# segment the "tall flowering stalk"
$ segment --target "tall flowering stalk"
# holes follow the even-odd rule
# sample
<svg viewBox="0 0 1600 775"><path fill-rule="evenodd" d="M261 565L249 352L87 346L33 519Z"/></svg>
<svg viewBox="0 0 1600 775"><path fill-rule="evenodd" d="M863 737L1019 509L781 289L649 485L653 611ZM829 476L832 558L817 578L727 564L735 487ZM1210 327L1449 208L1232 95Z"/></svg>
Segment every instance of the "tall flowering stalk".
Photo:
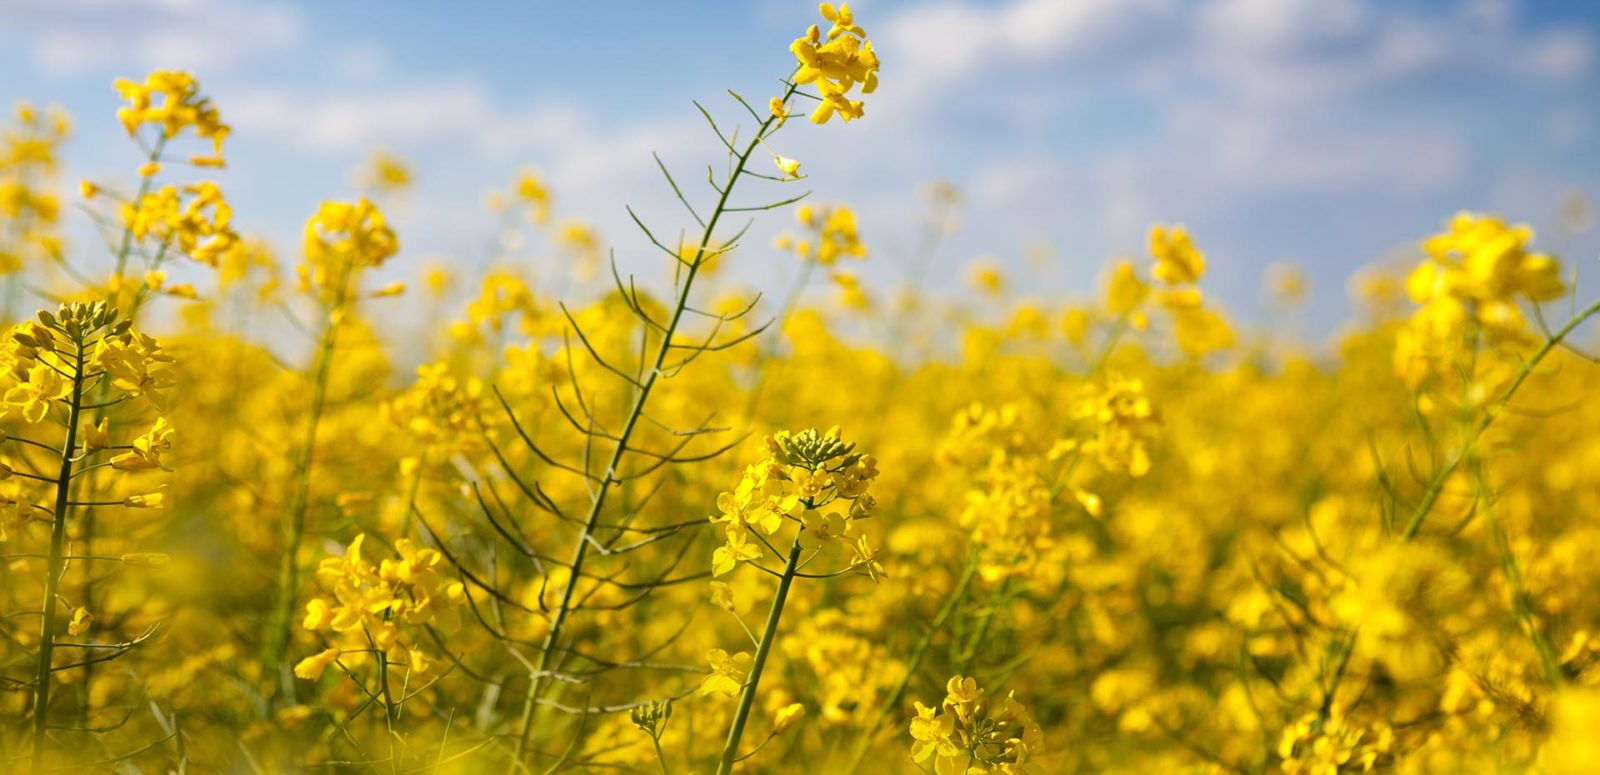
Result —
<svg viewBox="0 0 1600 775"><path fill-rule="evenodd" d="M871 517L875 502L867 489L878 474L875 460L841 439L837 427L824 433L811 429L795 433L781 432L765 439L768 456L747 467L736 489L718 495L719 515L710 518L723 529L724 544L713 552L712 573L719 578L748 563L779 580L753 660L742 652L731 657L719 648L709 654L712 672L701 688L704 694L738 695L739 702L721 754L718 773L730 773L739 757L739 748L793 582L798 578L824 579L854 573L877 577L883 570L871 545L856 524ZM761 564L769 553L784 560L781 572ZM819 573L802 572L819 560L829 569Z"/></svg>
<svg viewBox="0 0 1600 775"><path fill-rule="evenodd" d="M118 309L122 318L136 327L147 304L161 297L190 300L198 296L190 283L168 282L168 268L182 257L215 269L244 247L232 224L232 209L217 182L206 180L185 184L158 184L165 166L171 161L206 170L223 167L222 146L232 129L222 121L217 106L203 94L198 80L189 72L156 70L141 81L118 79L113 87L126 103L117 112L118 121L144 156L137 171L138 185L130 198L120 198L91 181L83 181L80 191L89 203L112 201L112 222L120 226L120 235L114 241L113 270L103 286L94 283L89 289ZM83 515L79 532L85 554L92 554L106 541L93 510ZM93 607L99 598L98 578L85 567L83 596L86 605ZM104 476L94 475L83 486L91 500L110 484ZM97 426L107 418L108 406L100 405L89 413L89 424ZM93 695L93 666L85 667L84 695ZM198 140L207 152L182 156L182 147ZM90 400L102 405L109 398L108 385L102 384ZM91 280L69 267L69 275L82 280ZM56 257L67 268L65 257ZM134 273L142 265L143 276Z"/></svg>
<svg viewBox="0 0 1600 775"><path fill-rule="evenodd" d="M746 168L754 155L782 125L783 110L765 117L744 149L737 151L718 130L733 164L721 185L716 185L717 201L703 223L700 238L691 250L682 252L669 249L635 218L652 242L674 258L679 279L675 302L665 320L654 320L641 304L637 290L624 286L618 276L618 289L647 328L659 332L652 354L642 359L633 374L609 365L597 352L569 314L568 319L586 349L604 368L626 381L633 390L631 405L620 429L609 439L613 444L598 475L592 475L592 496L569 560L570 579L553 611L523 705L516 759L524 759L531 741L536 707L546 681L560 661L563 631L579 600L574 595L591 552L611 490L625 482L622 466L631 451L629 445L641 421L646 418L646 407L661 378L673 376L705 352L726 349L759 333L761 329L728 341L683 341L678 330L692 309L691 299L695 280L705 265L734 248L737 239L718 245L715 241L716 230L724 217L737 211L770 209L796 201L792 200L751 208L735 206L730 198L742 178L756 174ZM678 458L680 450L655 457L663 462L690 462L694 457ZM791 83L779 103L786 105L798 88ZM691 438L709 429L699 428L685 432Z"/></svg>
<svg viewBox="0 0 1600 775"><path fill-rule="evenodd" d="M440 551L417 547L405 538L395 543L395 558L371 562L364 554L365 533L352 540L342 557L324 558L319 564L315 575L332 594L308 600L301 627L326 639L327 647L295 663L294 676L307 681L318 681L329 667L337 664L359 687L368 700L360 708L376 703L382 709L391 771L399 772L406 740L395 732L407 697L404 689L429 671L432 660L419 645L418 631L434 625L452 632L459 619L459 607L465 598L463 583L449 579ZM356 671L370 661L375 664L374 689ZM403 672L398 693L393 672Z"/></svg>
<svg viewBox="0 0 1600 775"><path fill-rule="evenodd" d="M672 258L674 286L670 304L658 304L612 266L617 296L637 323L637 352L620 357L563 305L566 327L560 331L571 399L553 390L554 401L567 425L581 437L582 461L564 461L520 417L499 385L493 389L516 438L540 465L581 478L589 499L572 515L531 477L518 472L485 419L484 436L496 462L534 508L576 528L566 560L545 557L527 540L509 513L502 519L480 495L480 507L497 534L541 574L538 611L521 604L488 573L471 570L426 517L418 521L467 580L467 602L475 592L487 595L498 609L507 607L543 617L547 623L536 656L526 660L529 678L515 734L514 761L526 764L536 756L538 709L543 705L580 715L620 708L569 707L543 697L552 680L567 684L587 682L563 671L563 664L575 654L568 631L575 614L598 604L590 599L603 587L626 598L606 603L607 610L633 605L654 592L696 577L670 577L672 565L654 578L623 582L593 569L596 556L624 555L662 542L704 522L692 521L648 528L633 524L644 501L612 498L627 485L670 466L707 460L739 442L706 451L688 446L716 430L704 423L688 428L670 427L648 411L663 382L677 376L704 354L727 350L762 333L766 325L728 334L753 307L709 313L695 302L696 281L712 262L734 250L748 223L731 238L719 237L719 227L739 213L765 211L793 204L806 195L750 206L738 204L734 195L750 177L784 184L798 179L799 163L772 150L772 142L789 117L796 99L807 97L819 103L811 121L824 124L837 112L847 121L862 116L861 102L847 99L858 85L864 93L876 85L877 61L846 7L823 6L823 15L836 25L825 38L815 26L791 48L799 65L781 95L770 100L764 113L732 95L758 124L746 141L724 132L708 111L698 105L727 154L727 173L707 178L716 198L708 212L696 209L663 163L659 166L676 196L696 222L699 236L686 245L668 246L636 214L633 219L653 245ZM586 355L603 379L621 381L626 398L621 418L596 417L601 395L583 385L574 355ZM520 657L520 640L479 618L487 630ZM757 172L751 165L763 149L771 153L778 175ZM708 321L709 334L689 333L691 317ZM593 675L617 666L598 661ZM547 565L559 568L559 576L543 570ZM661 438L670 447L653 450Z"/></svg>
<svg viewBox="0 0 1600 775"><path fill-rule="evenodd" d="M56 673L120 658L149 636L116 645L62 640L63 608L71 610L64 629L69 638L91 631L94 614L84 605L73 606L62 585L70 560L151 564L157 556L117 556L71 555L68 537L75 508L113 506L161 508L166 497L162 491L132 494L113 500L76 501L71 497L75 478L105 467L125 472L164 469L163 456L171 447L172 431L162 418L145 434L125 444L112 444L108 424L84 426L84 412L141 398L159 412L165 409L174 378L168 365L171 361L154 339L135 332L104 302L63 304L56 313L40 312L37 321L18 325L8 333L0 359L12 384L3 395L8 418L23 420L30 434L50 423L61 427L60 442L53 443L21 435L7 436L10 442L56 453L59 461L55 477L27 474L4 466L4 476L29 478L53 489L51 507L36 503L29 487L5 498L5 521L19 527L41 522L50 528L44 560L38 655L35 676L31 683L32 765L35 772L46 770L52 701ZM86 650L85 659L57 665L56 652L61 648ZM105 384L113 397L99 404L89 404L89 394Z"/></svg>
<svg viewBox="0 0 1600 775"><path fill-rule="evenodd" d="M1512 614L1535 652L1544 681L1551 689L1559 688L1564 681L1545 627L1530 606L1519 565L1496 514L1495 497L1484 469L1485 437L1538 366L1557 349L1570 346L1568 339L1588 320L1600 313L1600 300L1574 312L1559 329L1550 330L1538 305L1569 294L1556 257L1529 249L1534 234L1527 225L1509 225L1498 217L1464 212L1452 217L1445 231L1431 236L1421 243L1426 258L1406 277L1405 291L1417 307L1397 336L1393 355L1396 372L1415 393L1422 425L1430 433L1428 416L1450 405L1459 441L1426 482L1420 498L1397 532L1400 545L1414 544L1448 484L1465 465L1474 507L1467 520L1482 516L1489 529L1502 573L1510 590ZM1362 628L1347 625L1334 632L1328 648L1325 686L1315 713L1308 716L1313 731L1338 718L1343 711L1336 698L1361 641ZM1534 312L1544 336L1534 335L1523 312L1524 304ZM1291 759L1297 750L1287 729L1284 759ZM1403 562L1413 562L1412 555L1397 555Z"/></svg>
<svg viewBox="0 0 1600 775"><path fill-rule="evenodd" d="M280 666L289 641L302 573L299 555L305 534L318 432L326 405L328 385L341 328L360 293L362 272L379 266L398 250L398 240L379 209L364 198L352 203L324 201L306 225L303 263L298 267L301 289L314 298L325 317L309 373L310 393L298 454L292 473L292 492L283 520L284 542L281 554L277 593L263 653L264 665Z"/></svg>

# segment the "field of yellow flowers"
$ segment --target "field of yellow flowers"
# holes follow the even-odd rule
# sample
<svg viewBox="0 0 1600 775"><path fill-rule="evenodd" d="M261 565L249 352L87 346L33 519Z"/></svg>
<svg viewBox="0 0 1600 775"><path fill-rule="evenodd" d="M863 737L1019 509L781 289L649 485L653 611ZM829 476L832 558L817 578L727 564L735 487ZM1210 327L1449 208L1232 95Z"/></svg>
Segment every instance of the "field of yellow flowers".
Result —
<svg viewBox="0 0 1600 775"><path fill-rule="evenodd" d="M1471 212L1420 225L1412 263L1361 275L1362 310L1331 354L1315 357L1229 322L1206 296L1205 236L1157 224L1135 258L1109 264L1092 304L1013 304L1002 319L905 289L863 287L846 265L871 258L850 208L795 196L802 163L781 153L788 132L848 133L869 116L879 60L848 7L823 4L774 95L735 95L700 109L727 163L704 181L662 179L683 203L683 224L636 222L659 271L623 273L581 226L558 227L547 182L524 173L488 202L509 224L549 236L568 272L597 272L605 292L559 299L509 261L475 277L433 268L409 285L390 262L406 242L384 219L384 199L410 183L401 160L377 158L362 195L322 202L286 256L236 231L226 193L206 177L227 158L227 113L189 72L162 71L115 84L129 141L127 176L63 190L56 171L68 117L19 106L0 144L0 271L4 271L0 456L0 770L24 772L1239 772L1597 772L1600 752L1600 367L1585 349L1599 304L1575 296L1570 268L1541 250L1529 228ZM736 293L717 276L722 263L793 260L837 291L826 304L801 303L803 286ZM398 308L430 325L420 368L398 366L381 320ZM928 192L927 244L949 229L961 195L946 185ZM106 249L65 243L68 208L94 221ZM774 248L740 241L753 220L791 224ZM977 293L998 295L1003 279L992 268L977 273ZM471 288L464 310L439 304L450 286ZM1287 271L1276 280L1285 304L1304 292Z"/></svg>

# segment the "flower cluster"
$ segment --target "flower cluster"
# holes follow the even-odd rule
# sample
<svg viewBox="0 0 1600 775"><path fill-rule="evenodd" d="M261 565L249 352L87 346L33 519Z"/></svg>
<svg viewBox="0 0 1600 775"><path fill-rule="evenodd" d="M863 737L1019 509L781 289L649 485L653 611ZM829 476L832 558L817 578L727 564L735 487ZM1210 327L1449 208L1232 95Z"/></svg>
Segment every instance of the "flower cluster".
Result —
<svg viewBox="0 0 1600 775"><path fill-rule="evenodd" d="M382 412L385 418L408 433L421 447L422 453L438 450L444 458L459 450L473 448L478 440L477 425L486 403L483 381L475 377L461 379L451 374L447 364L436 363L419 366L416 372L416 382L404 393L383 405ZM417 465L418 457L408 457L401 461L403 467Z"/></svg>
<svg viewBox="0 0 1600 775"><path fill-rule="evenodd" d="M725 543L715 550L712 563L713 574L722 577L741 563L760 560L764 555L762 546L788 524L798 528L797 540L810 555L846 560L851 569L873 576L882 571L875 552L855 524L870 517L876 502L867 490L878 473L875 459L855 450L855 444L842 441L837 426L824 433L809 429L796 433L780 432L766 438L767 457L747 467L736 489L719 494L717 503L720 514L709 519L723 527Z"/></svg>
<svg viewBox="0 0 1600 775"><path fill-rule="evenodd" d="M157 419L151 429L131 442L129 450L113 457L111 463L115 469L130 471L157 470L172 470L164 461L163 456L172 450L174 431L165 417ZM105 434L104 429L98 429L100 434Z"/></svg>
<svg viewBox="0 0 1600 775"><path fill-rule="evenodd" d="M314 680L343 655L351 654L358 663L362 654L377 652L393 663L408 665L413 672L424 673L431 663L414 638L402 631L402 625L418 629L427 624L449 632L458 624L459 606L467 600L463 583L450 578L439 550L417 547L407 538L394 542L395 557L383 559L374 564L362 555L366 537L363 533L352 540L342 557L324 558L317 568L317 576L333 597L316 597L306 603L302 628L316 632L328 631L337 643L300 661L293 670L299 678Z"/></svg>
<svg viewBox="0 0 1600 775"><path fill-rule="evenodd" d="M913 758L918 764L933 759L936 773L1024 773L1029 760L1038 755L1042 745L1042 731L1012 691L1000 699L987 698L975 679L958 675L948 679L944 701L937 707L915 703L916 713L910 724Z"/></svg>
<svg viewBox="0 0 1600 775"><path fill-rule="evenodd" d="M354 294L353 281L360 270L377 267L399 250L398 239L380 210L364 197L354 202L324 201L306 224L304 242L304 261L298 267L302 289L317 289L337 308Z"/></svg>
<svg viewBox="0 0 1600 775"><path fill-rule="evenodd" d="M241 246L240 239L231 226L232 210L216 183L202 182L179 187L167 185L146 194L134 202L121 204L120 211L122 222L135 240L154 239L164 250L170 250L212 267L218 267L227 253Z"/></svg>
<svg viewBox="0 0 1600 775"><path fill-rule="evenodd" d="M58 401L66 396L71 388L70 365L53 349L54 338L51 332L40 324L29 321L15 326L6 339L0 360L12 382L3 399L7 417L21 419L30 425L41 422Z"/></svg>
<svg viewBox="0 0 1600 775"><path fill-rule="evenodd" d="M863 116L862 102L848 98L852 90L859 84L861 94L871 94L877 87L879 62L863 30L855 22L848 4L842 4L836 9L829 3L822 3L819 8L822 15L831 25L825 39L817 25L810 26L805 36L795 40L790 49L799 61L799 69L794 77L796 84L815 84L820 93L821 101L811 115L811 122L819 124L825 123L837 112L846 122Z"/></svg>
<svg viewBox="0 0 1600 775"><path fill-rule="evenodd" d="M365 167L356 174L357 183L365 188L377 193L398 193L409 189L414 183L412 170L402 159L386 151L378 151L373 154Z"/></svg>
<svg viewBox="0 0 1600 775"><path fill-rule="evenodd" d="M1092 455L1101 467L1107 471L1125 473L1135 478L1144 476L1152 468L1147 444L1159 421L1141 380L1112 374L1085 386L1075 405L1074 415L1079 421L1079 434L1058 443L1052 452L1057 456L1074 450Z"/></svg>
<svg viewBox="0 0 1600 775"><path fill-rule="evenodd" d="M1407 292L1417 304L1456 307L1469 307L1479 322L1487 327L1505 326L1508 321L1520 320L1513 310L1503 309L1520 298L1532 301L1547 301L1562 296L1566 289L1560 275L1560 264L1548 254L1528 251L1528 244L1533 238L1532 229L1526 225L1510 226L1499 217L1461 212L1451 219L1447 231L1427 238L1422 246L1429 260L1419 265L1406 280ZM1438 316L1449 317L1454 313L1434 312Z"/></svg>
<svg viewBox="0 0 1600 775"><path fill-rule="evenodd" d="M1498 217L1462 212L1450 220L1446 231L1427 238L1421 245L1426 258L1405 279L1405 292L1418 307L1397 342L1395 357L1397 367L1413 385L1434 371L1451 369L1476 330L1497 345L1526 345L1530 337L1520 304L1555 300L1566 292L1559 262L1549 255L1528 249L1534 233L1527 225L1510 225Z"/></svg>
<svg viewBox="0 0 1600 775"><path fill-rule="evenodd" d="M212 155L192 157L191 163L202 166L221 166L222 144L230 132L230 127L221 122L218 111L209 99L200 96L198 82L191 74L181 71L156 71L149 74L143 83L119 78L114 84L115 89L128 104L118 110L117 117L130 136L135 136L144 125L158 127L158 141L165 142L177 138L184 130L192 128L199 137L212 143Z"/></svg>
<svg viewBox="0 0 1600 775"><path fill-rule="evenodd" d="M1168 227L1157 225L1152 227L1149 238L1149 249L1153 262L1150 276L1161 285L1153 297L1172 318L1174 339L1182 352L1197 357L1223 350L1233 344L1233 333L1225 318L1205 305L1204 295L1197 285L1206 268L1205 258L1183 226ZM1112 266L1105 291L1104 307L1110 315L1140 331L1148 325L1149 319L1143 309L1145 300L1152 295L1151 284L1142 279L1131 261L1122 260Z"/></svg>
<svg viewBox="0 0 1600 775"><path fill-rule="evenodd" d="M779 236L775 244L776 249L794 253L801 261L813 261L820 265L831 267L842 258L861 260L867 256L867 249L860 239L855 211L844 205L820 207L802 204L795 211L796 222L807 232L803 237L785 233Z"/></svg>
<svg viewBox="0 0 1600 775"><path fill-rule="evenodd" d="M529 217L536 223L543 223L548 220L552 198L551 192L537 172L526 170L519 174L514 182L512 190L517 200L524 203L530 208Z"/></svg>
<svg viewBox="0 0 1600 775"><path fill-rule="evenodd" d="M821 610L810 614L781 638L780 645L793 673L805 676L817 709L817 720L830 727L846 727L866 721L906 667L880 642L871 637L872 621L879 615L863 601L846 604L846 608Z"/></svg>
<svg viewBox="0 0 1600 775"><path fill-rule="evenodd" d="M559 248L573 261L573 274L579 281L586 281L596 277L603 258L603 243L599 232L585 222L569 218L560 225L556 238ZM534 208L535 218L540 211L537 203Z"/></svg>
<svg viewBox="0 0 1600 775"><path fill-rule="evenodd" d="M1341 772L1368 772L1391 751L1395 735L1388 724L1378 723L1369 727L1353 723L1338 714L1309 714L1284 729L1278 744L1277 753L1282 759L1282 771L1287 775L1336 775Z"/></svg>
<svg viewBox="0 0 1600 775"><path fill-rule="evenodd" d="M116 313L103 303L63 305L57 313L39 312L39 320L14 325L0 347L0 371L7 375L12 383L3 396L6 414L32 424L40 422L76 388L81 391L84 385L105 385L118 402L142 397L161 412L168 408L170 392L177 382L172 359L153 337L132 331L126 321L118 323ZM99 332L91 341L87 334Z"/></svg>
<svg viewBox="0 0 1600 775"><path fill-rule="evenodd" d="M1033 571L1042 559L1050 556L1056 530L1052 518L1052 496L1047 480L1046 462L1018 403L1007 403L995 408L976 402L956 414L948 432L936 449L936 457L948 470L967 472L971 481L964 493L958 524L970 531L971 541L977 552L978 568L984 578L991 581Z"/></svg>
<svg viewBox="0 0 1600 775"><path fill-rule="evenodd" d="M166 411L170 402L170 393L177 384L177 377L171 366L174 360L153 337L130 331L123 331L102 338L93 351L91 364L102 372L112 387L130 398L143 398L159 410Z"/></svg>
<svg viewBox="0 0 1600 775"><path fill-rule="evenodd" d="M803 204L795 209L795 218L803 233L799 235L787 232L781 234L774 240L774 248L791 253L807 264L826 268L845 305L854 309L863 309L869 306L869 301L855 273L838 269L840 259L864 260L869 252L859 235L855 211L844 205L822 206Z"/></svg>
<svg viewBox="0 0 1600 775"><path fill-rule="evenodd" d="M1149 238L1149 250L1155 261L1151 274L1158 280L1172 287L1185 288L1197 282L1205 271L1206 263L1204 256L1194 245L1186 229L1182 226L1168 227L1158 225L1152 228Z"/></svg>

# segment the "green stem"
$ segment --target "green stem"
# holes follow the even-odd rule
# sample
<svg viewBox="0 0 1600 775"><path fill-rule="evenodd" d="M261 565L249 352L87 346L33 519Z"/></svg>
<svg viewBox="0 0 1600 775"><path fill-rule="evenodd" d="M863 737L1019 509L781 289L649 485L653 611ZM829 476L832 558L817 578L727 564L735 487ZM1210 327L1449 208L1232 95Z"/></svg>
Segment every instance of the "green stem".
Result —
<svg viewBox="0 0 1600 775"><path fill-rule="evenodd" d="M815 272L818 262L814 260L807 260L803 262L801 272L786 298L779 317L779 328L780 334L783 325L792 314L810 283L810 279Z"/></svg>
<svg viewBox="0 0 1600 775"><path fill-rule="evenodd" d="M662 775L670 775L670 773L658 738L652 734L651 738Z"/></svg>
<svg viewBox="0 0 1600 775"><path fill-rule="evenodd" d="M132 247L133 236L131 228L125 227L115 262L115 277L119 285L123 278L126 262ZM149 192L153 177L142 177L140 185L132 201L132 205L135 211L141 206L142 200ZM164 132L152 148L147 158L147 163L158 163L169 138Z"/></svg>
<svg viewBox="0 0 1600 775"><path fill-rule="evenodd" d="M910 655L904 674L880 708L873 722L868 726L856 751L847 772L852 773L858 771L877 734L882 728L888 717L899 705L916 674L935 637L965 597L978 566L977 551L971 551L968 561L955 587Z"/></svg>
<svg viewBox="0 0 1600 775"><path fill-rule="evenodd" d="M1414 538L1450 476L1456 471L1462 460L1470 455L1481 436L1494 422L1536 366L1584 321L1600 312L1600 300L1575 315L1560 329L1548 338L1542 345L1521 367L1508 387L1480 419L1476 427L1472 429L1456 454L1439 472L1433 479L1402 533L1402 539L1407 542Z"/></svg>
<svg viewBox="0 0 1600 775"><path fill-rule="evenodd" d="M1322 698L1314 726L1318 728L1332 715L1339 685L1345 675L1359 635L1359 629L1350 631L1348 636L1341 638L1336 645L1338 657L1333 672Z"/></svg>
<svg viewBox="0 0 1600 775"><path fill-rule="evenodd" d="M1477 484L1480 507L1490 529L1492 539L1500 556L1501 567L1511 593L1513 612L1534 647L1547 681L1552 688L1561 686L1561 674L1549 642L1534 616L1518 565L1506 535L1494 509L1493 501L1481 460L1474 459L1472 467Z"/></svg>
<svg viewBox="0 0 1600 775"><path fill-rule="evenodd" d="M75 344L75 368L70 398L66 438L62 450L47 565L37 674L35 684L33 716L34 739L31 766L35 773L44 771L48 712L49 708L60 580L64 573L66 525L68 513L77 433L82 401L84 354L82 337Z"/></svg>
<svg viewBox="0 0 1600 775"><path fill-rule="evenodd" d="M989 632L993 623L995 613L999 607L999 601L1003 600L1010 590L1012 579L1008 577L1001 585L981 616L979 629L967 647L960 656L954 670L955 675L967 675L967 671L970 667Z"/></svg>
<svg viewBox="0 0 1600 775"><path fill-rule="evenodd" d="M776 117L771 117L761 124L750 143L738 157L723 186L716 206L706 222L694 259L688 266L671 317L662 334L643 383L639 386L627 418L619 434L597 486L569 563L570 574L559 604L552 615L550 628L542 644L540 659L530 678L530 684L522 709L515 759L520 765L529 752L536 706L545 679L554 664L552 660L560 644L560 639L589 550L592 536L598 523L610 489L620 482L619 469L634 431L672 349L674 336L689 305L690 293L702 261L712 241L715 229L729 206L729 199L751 156L764 140ZM782 99L787 102L797 88L791 85Z"/></svg>
<svg viewBox="0 0 1600 775"><path fill-rule="evenodd" d="M730 775L737 756L738 747L751 710L772 644L776 637L778 627L789 590L795 576L802 548L798 533L789 554L756 654L722 753L717 775Z"/></svg>
<svg viewBox="0 0 1600 775"><path fill-rule="evenodd" d="M1432 480L1422 499L1401 534L1402 544L1414 539L1427 515L1441 493L1446 482L1463 460L1473 456L1477 442L1498 417L1538 364L1586 320L1600 312L1600 299L1574 315L1558 330L1547 338L1538 350L1525 361L1507 387L1470 430L1454 458L1447 463ZM1344 674L1359 634L1353 630L1345 643L1330 688L1325 696L1318 720L1325 720L1331 711L1333 696ZM1547 641L1540 653L1541 663L1553 686L1559 685L1559 675L1549 654ZM1544 635L1531 627L1529 633L1537 649ZM1527 601L1519 599L1515 604L1525 606ZM1515 572L1516 568L1512 560L1509 572ZM1498 534L1499 524L1493 524L1492 529ZM1473 345L1474 357L1477 348Z"/></svg>
<svg viewBox="0 0 1600 775"><path fill-rule="evenodd" d="M374 645L376 652L381 701L384 707L385 725L388 740L389 756L392 773L399 773L399 759L395 750L396 735L394 725L397 719L398 709L392 698L388 673L389 669L387 653L379 649Z"/></svg>
<svg viewBox="0 0 1600 775"><path fill-rule="evenodd" d="M295 467L295 482L287 517L285 545L281 553L276 604L261 663L269 669L281 667L290 637L295 603L300 581L299 551L304 538L306 517L309 506L312 471L315 461L316 438L326 403L327 388L352 269L345 267L338 283L336 302L332 306L315 359L311 401L302 433L300 454ZM284 698L293 697L293 677L280 669Z"/></svg>

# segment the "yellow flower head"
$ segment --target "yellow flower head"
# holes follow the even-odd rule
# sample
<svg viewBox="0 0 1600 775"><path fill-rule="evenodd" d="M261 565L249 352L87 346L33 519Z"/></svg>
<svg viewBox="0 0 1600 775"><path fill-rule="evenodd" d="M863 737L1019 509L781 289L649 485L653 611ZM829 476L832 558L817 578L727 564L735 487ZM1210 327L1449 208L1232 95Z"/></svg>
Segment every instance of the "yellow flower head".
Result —
<svg viewBox="0 0 1600 775"><path fill-rule="evenodd" d="M812 25L804 37L797 38L790 47L800 65L795 77L795 84L814 84L822 98L811 116L812 123L824 124L837 112L847 122L863 115L862 102L849 99L850 93L859 86L861 94L871 94L877 87L879 62L865 33L856 23L848 5L841 4L837 9L829 3L822 3L819 10L831 26L825 41L817 26Z"/></svg>
<svg viewBox="0 0 1600 775"><path fill-rule="evenodd" d="M715 694L731 697L738 695L742 689L745 678L748 674L752 660L750 654L741 651L730 656L724 649L712 649L708 651L707 659L712 672L702 682L699 691L700 695L705 696Z"/></svg>
<svg viewBox="0 0 1600 775"><path fill-rule="evenodd" d="M781 235L777 242L779 249L791 252L802 261L815 261L824 266L834 266L842 257L857 260L865 259L869 251L861 240L857 227L857 218L854 210L843 204L825 207L807 204L798 206L795 212L796 220L806 232L804 238L791 234Z"/></svg>
<svg viewBox="0 0 1600 775"><path fill-rule="evenodd" d="M1156 263L1152 273L1155 278L1170 285L1190 284L1196 282L1205 271L1206 264L1204 256L1193 244L1186 229L1182 226L1166 227L1157 224L1150 231L1150 252Z"/></svg>
<svg viewBox="0 0 1600 775"><path fill-rule="evenodd" d="M209 99L199 96L199 84L191 74L183 71L157 71L150 73L142 83L126 79L117 79L112 86L128 104L118 110L117 117L130 136L136 135L142 126L158 127L159 138L163 142L173 140L186 129L193 128L198 136L211 142L214 156L220 157L223 142L231 130L221 122L218 111Z"/></svg>
<svg viewBox="0 0 1600 775"><path fill-rule="evenodd" d="M398 250L398 242L382 213L367 199L361 198L352 203L331 201L323 202L307 224L305 230L305 253L308 261L318 264L344 264L352 266L378 266Z"/></svg>

